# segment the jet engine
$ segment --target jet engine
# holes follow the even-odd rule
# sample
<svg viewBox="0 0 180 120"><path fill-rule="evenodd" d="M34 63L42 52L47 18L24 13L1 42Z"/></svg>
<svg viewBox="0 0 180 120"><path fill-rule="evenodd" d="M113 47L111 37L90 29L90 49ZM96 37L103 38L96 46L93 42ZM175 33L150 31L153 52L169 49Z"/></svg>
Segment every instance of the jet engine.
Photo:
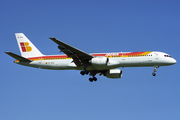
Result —
<svg viewBox="0 0 180 120"><path fill-rule="evenodd" d="M115 68L119 67L120 63L118 61L110 59L106 57L97 57L93 58L88 62L91 63L93 67L97 69L99 68L103 69L101 68L106 69L114 67L117 67Z"/></svg>
<svg viewBox="0 0 180 120"><path fill-rule="evenodd" d="M92 65L93 66L101 66L102 67L107 66L109 59L106 57L97 57L93 58L89 61Z"/></svg>
<svg viewBox="0 0 180 120"><path fill-rule="evenodd" d="M107 71L106 70L105 76L108 78L121 78L122 76L122 70L118 69L111 69Z"/></svg>

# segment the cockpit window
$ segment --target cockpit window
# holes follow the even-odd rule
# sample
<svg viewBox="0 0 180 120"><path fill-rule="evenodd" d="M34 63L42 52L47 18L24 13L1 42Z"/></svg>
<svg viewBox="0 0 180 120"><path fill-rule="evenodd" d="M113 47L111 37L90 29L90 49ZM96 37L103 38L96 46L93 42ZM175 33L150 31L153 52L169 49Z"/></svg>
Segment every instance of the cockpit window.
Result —
<svg viewBox="0 0 180 120"><path fill-rule="evenodd" d="M164 55L164 57L172 57L169 55Z"/></svg>

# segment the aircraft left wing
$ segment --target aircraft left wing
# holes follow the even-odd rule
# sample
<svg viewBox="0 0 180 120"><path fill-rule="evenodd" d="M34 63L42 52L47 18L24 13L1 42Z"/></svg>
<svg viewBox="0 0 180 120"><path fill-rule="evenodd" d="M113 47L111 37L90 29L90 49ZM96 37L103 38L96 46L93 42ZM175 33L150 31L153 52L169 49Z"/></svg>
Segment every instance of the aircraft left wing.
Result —
<svg viewBox="0 0 180 120"><path fill-rule="evenodd" d="M77 66L81 66L89 63L87 62L94 57L95 56L93 56L82 51L67 44L61 41L56 39L57 38L52 38L50 37L51 40L55 42L55 43L59 45L58 47L61 51L61 52L65 53L68 57L72 57L73 61Z"/></svg>

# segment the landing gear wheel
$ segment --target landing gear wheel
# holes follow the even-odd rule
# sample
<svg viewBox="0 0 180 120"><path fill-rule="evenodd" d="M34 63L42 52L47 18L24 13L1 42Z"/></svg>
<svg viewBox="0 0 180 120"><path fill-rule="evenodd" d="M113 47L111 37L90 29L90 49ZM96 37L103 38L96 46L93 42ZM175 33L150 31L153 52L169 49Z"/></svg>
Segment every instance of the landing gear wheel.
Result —
<svg viewBox="0 0 180 120"><path fill-rule="evenodd" d="M89 81L92 82L93 82L93 78L89 78Z"/></svg>
<svg viewBox="0 0 180 120"><path fill-rule="evenodd" d="M85 75L85 72L83 71L80 72L81 75Z"/></svg>
<svg viewBox="0 0 180 120"><path fill-rule="evenodd" d="M156 73L153 72L152 75L155 76L156 76Z"/></svg>
<svg viewBox="0 0 180 120"><path fill-rule="evenodd" d="M80 74L82 75L86 75L84 74L88 75L89 73L89 71L81 71Z"/></svg>
<svg viewBox="0 0 180 120"><path fill-rule="evenodd" d="M97 78L95 77L92 78L94 79L92 80L97 81Z"/></svg>

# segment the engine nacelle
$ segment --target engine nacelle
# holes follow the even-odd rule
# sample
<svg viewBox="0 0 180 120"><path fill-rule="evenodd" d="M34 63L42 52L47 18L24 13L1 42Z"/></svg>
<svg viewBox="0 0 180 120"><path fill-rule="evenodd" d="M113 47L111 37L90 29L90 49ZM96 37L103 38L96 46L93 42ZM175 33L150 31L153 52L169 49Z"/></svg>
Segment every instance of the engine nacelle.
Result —
<svg viewBox="0 0 180 120"><path fill-rule="evenodd" d="M96 58L92 58L89 62L93 65L91 66L96 66L94 67L98 66L102 67L107 66L109 59L106 57L94 57Z"/></svg>
<svg viewBox="0 0 180 120"><path fill-rule="evenodd" d="M105 76L108 78L121 78L122 76L122 70L118 69L111 69L107 71L106 70Z"/></svg>

